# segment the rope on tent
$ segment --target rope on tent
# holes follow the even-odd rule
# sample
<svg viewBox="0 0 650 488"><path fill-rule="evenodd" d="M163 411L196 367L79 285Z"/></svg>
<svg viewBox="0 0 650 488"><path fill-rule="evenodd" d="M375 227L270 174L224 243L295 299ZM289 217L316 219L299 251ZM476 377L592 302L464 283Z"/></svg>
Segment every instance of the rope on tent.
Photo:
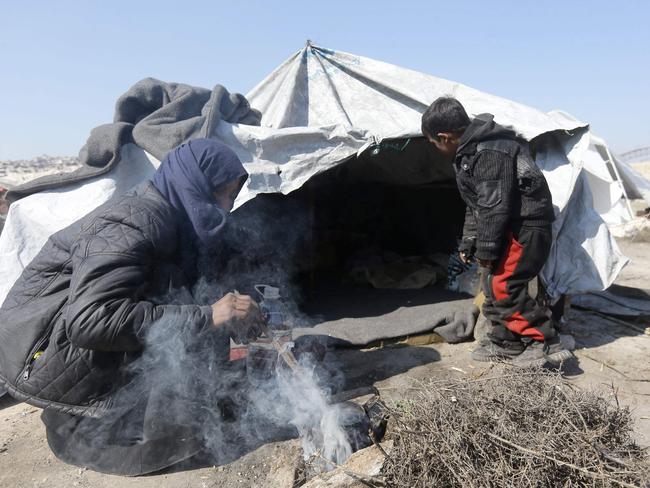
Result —
<svg viewBox="0 0 650 488"><path fill-rule="evenodd" d="M380 142L374 145L370 153L372 156L376 156L385 151L390 150L398 152L403 152L409 144L412 138L409 138L402 144L387 142Z"/></svg>

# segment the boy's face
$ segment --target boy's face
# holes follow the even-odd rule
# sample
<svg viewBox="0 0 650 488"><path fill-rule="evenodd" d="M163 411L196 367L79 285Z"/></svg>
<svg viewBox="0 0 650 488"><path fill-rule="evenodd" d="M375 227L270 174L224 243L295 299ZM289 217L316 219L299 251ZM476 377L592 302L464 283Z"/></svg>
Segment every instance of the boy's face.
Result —
<svg viewBox="0 0 650 488"><path fill-rule="evenodd" d="M449 157L455 156L457 150L459 145L460 137L452 133L441 132L437 134L438 138L434 138L431 136L427 136L428 141L434 145L442 155Z"/></svg>

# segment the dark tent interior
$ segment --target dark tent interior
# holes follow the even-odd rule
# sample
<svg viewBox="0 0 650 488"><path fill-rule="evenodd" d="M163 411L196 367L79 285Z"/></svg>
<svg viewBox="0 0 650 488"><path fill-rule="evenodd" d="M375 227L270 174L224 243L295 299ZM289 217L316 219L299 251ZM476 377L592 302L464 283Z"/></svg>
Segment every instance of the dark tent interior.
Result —
<svg viewBox="0 0 650 488"><path fill-rule="evenodd" d="M279 285L282 294L299 307L300 312L323 321L364 317L381 317L400 308L466 299L467 295L445 291L446 263L461 234L465 208L456 187L451 163L442 159L433 146L421 138L385 142L313 178L298 190L288 195L270 194L259 195L236 211L228 235L228 251L223 254L221 282L242 292L252 292L252 282ZM423 268L436 270L437 276L430 280L431 275L416 278L415 283L394 281L381 273L415 274Z"/></svg>

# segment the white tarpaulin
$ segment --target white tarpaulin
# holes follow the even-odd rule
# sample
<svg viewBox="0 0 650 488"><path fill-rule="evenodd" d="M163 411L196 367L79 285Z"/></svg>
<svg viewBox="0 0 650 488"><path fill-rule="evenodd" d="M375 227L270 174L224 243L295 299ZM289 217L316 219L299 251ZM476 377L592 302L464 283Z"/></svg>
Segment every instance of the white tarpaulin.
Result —
<svg viewBox="0 0 650 488"><path fill-rule="evenodd" d="M644 177L641 173L637 172L630 164L617 159L617 166L620 172L621 177L626 186L630 188L627 192L629 198L643 199L649 208L650 206L650 181Z"/></svg>
<svg viewBox="0 0 650 488"><path fill-rule="evenodd" d="M620 233L624 229L625 225L635 218L629 199L643 199L650 207L650 182L626 163L615 157L609 148L605 140L590 132L590 141L588 149L583 158L587 178L592 194L594 208L609 226L611 231ZM555 110L548 113L558 121L572 121L581 124L576 118L566 112Z"/></svg>
<svg viewBox="0 0 650 488"><path fill-rule="evenodd" d="M602 289L610 285L626 261L617 248L602 219L594 209L583 168L589 141L588 126L571 120L559 120L535 109L452 82L367 58L321 48L309 44L274 71L247 95L252 106L263 113L260 127L220 121L206 136L218 138L232 147L243 161L251 176L236 203L238 207L259 193L288 193L297 189L315 175L342 163L382 139L420 136L421 114L434 99L443 95L455 96L463 103L471 116L486 112L492 113L498 123L510 126L529 140L546 135L536 160L549 182L558 218L554 226L556 241L544 275L552 295ZM0 301L49 236L117 194L150 176L158 162L134 144L123 146L121 162L107 174L74 185L25 197L12 205L0 243Z"/></svg>

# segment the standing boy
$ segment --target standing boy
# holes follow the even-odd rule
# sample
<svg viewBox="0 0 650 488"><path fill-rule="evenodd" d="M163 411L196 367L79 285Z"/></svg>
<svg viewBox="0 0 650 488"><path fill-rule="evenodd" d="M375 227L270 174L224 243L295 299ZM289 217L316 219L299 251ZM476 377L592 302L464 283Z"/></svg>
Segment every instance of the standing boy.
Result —
<svg viewBox="0 0 650 488"><path fill-rule="evenodd" d="M552 239L551 225L554 219L551 196L546 180L531 156L528 143L511 130L496 124L491 114L481 114L471 121L460 101L450 97L441 97L434 101L422 116L422 133L441 153L453 159L458 188L467 208L460 251L462 260L466 262L475 257L481 269L482 285L486 298L482 311L493 325L485 341L471 355L477 361L508 359L522 365L558 364L572 356L562 345L550 314L528 295L528 283L539 274L549 255Z"/></svg>

